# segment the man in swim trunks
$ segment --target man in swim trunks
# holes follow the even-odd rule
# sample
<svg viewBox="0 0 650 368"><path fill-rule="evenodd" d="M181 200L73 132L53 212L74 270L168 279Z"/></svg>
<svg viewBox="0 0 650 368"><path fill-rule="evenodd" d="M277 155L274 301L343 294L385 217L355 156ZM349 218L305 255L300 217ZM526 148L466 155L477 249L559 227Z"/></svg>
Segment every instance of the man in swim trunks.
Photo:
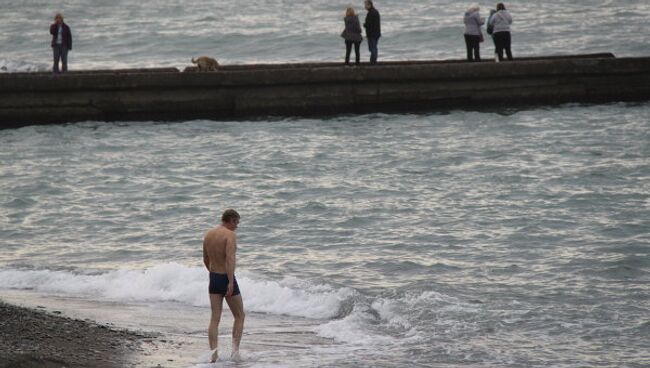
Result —
<svg viewBox="0 0 650 368"><path fill-rule="evenodd" d="M210 349L214 350L211 359L214 363L218 358L218 329L222 311L224 297L234 317L232 336L232 358L239 358L239 347L243 331L244 317L243 303L234 273L236 260L236 236L235 231L239 225L240 215L234 209L227 209L222 215L221 224L207 231L204 237L203 246L203 260L210 276L209 293L211 308L211 318L208 330L208 334Z"/></svg>

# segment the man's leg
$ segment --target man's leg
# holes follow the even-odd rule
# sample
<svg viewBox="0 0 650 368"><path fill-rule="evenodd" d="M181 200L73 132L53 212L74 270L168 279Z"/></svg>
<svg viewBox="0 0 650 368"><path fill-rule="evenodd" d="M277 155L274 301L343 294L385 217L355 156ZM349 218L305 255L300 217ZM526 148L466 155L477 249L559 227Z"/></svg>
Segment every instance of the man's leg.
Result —
<svg viewBox="0 0 650 368"><path fill-rule="evenodd" d="M60 52L61 48L57 45L56 45L52 47L53 51L53 71L54 73L58 73L59 71L59 66Z"/></svg>
<svg viewBox="0 0 650 368"><path fill-rule="evenodd" d="M238 356L240 344L242 336L244 324L245 312L244 314L243 302L241 294L225 298L227 303L233 315L234 319L232 335L232 353L234 357Z"/></svg>
<svg viewBox="0 0 650 368"><path fill-rule="evenodd" d="M67 61L68 49L62 45L61 50L62 69L62 72L67 72L68 68L67 65Z"/></svg>
<svg viewBox="0 0 650 368"><path fill-rule="evenodd" d="M373 63L376 64L377 64L378 60L378 44L379 38L375 38L374 41L374 50Z"/></svg>
<svg viewBox="0 0 650 368"><path fill-rule="evenodd" d="M375 64L377 60L377 43L378 39L373 37L368 37L368 46L370 54L370 64Z"/></svg>
<svg viewBox="0 0 650 368"><path fill-rule="evenodd" d="M360 64L360 42L356 42L354 43L355 51L355 64L358 65Z"/></svg>
<svg viewBox="0 0 650 368"><path fill-rule="evenodd" d="M209 294L211 307L211 316L210 323L208 328L208 332L209 344L211 350L215 350L211 358L212 363L216 361L218 357L218 329L220 321L222 311L223 299L223 295L219 294Z"/></svg>

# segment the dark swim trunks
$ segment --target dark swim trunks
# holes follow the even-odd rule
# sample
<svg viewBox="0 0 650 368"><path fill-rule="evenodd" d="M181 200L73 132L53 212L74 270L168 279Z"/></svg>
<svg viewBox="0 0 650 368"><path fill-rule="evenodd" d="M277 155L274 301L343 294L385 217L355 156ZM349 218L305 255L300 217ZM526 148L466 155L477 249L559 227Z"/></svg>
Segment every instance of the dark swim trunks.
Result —
<svg viewBox="0 0 650 368"><path fill-rule="evenodd" d="M209 275L210 276L209 291L210 294L218 294L225 295L227 291L228 280L227 274L216 273L210 272ZM240 292L236 278L234 276L234 285L233 292L232 296L239 295Z"/></svg>

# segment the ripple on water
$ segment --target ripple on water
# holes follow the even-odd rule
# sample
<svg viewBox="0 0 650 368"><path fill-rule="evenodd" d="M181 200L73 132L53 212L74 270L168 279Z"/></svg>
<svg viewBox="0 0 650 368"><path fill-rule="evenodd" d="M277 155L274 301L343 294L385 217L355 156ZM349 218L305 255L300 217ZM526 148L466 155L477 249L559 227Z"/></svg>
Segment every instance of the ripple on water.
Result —
<svg viewBox="0 0 650 368"><path fill-rule="evenodd" d="M369 115L319 120L292 119L269 122L220 122L196 121L179 124L122 123L118 124L90 123L0 131L3 188L12 189L0 200L0 231L3 241L2 263L46 267L106 268L135 267L174 259L200 265L202 232L217 223L222 209L232 206L242 213L238 252L242 267L275 280L289 276L320 285L353 287L357 293L340 317L364 331L397 338L391 348L395 354L428 351L425 359L457 364L499 365L505 355L511 364L526 366L540 362L567 366L585 348L603 347L621 354L628 346L643 350L640 342L646 331L648 266L647 260L648 196L646 191L648 104L601 106L570 106L514 111L509 114L468 112L416 115ZM627 361L635 363L643 358L632 353ZM604 357L603 366L618 364Z"/></svg>

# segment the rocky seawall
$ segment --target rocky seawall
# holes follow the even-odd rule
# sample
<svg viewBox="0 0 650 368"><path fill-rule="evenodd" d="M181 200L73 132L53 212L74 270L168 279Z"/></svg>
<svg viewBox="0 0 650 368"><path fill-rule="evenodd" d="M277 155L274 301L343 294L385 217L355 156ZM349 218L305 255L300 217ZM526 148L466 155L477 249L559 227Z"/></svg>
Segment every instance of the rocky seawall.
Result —
<svg viewBox="0 0 650 368"><path fill-rule="evenodd" d="M575 102L582 103L596 103L620 101L644 101L650 99L650 57L617 58L610 54L596 54L555 57L521 58L511 62L420 61L383 63L376 66L347 67L340 64L321 63L221 66L217 72L197 72L191 67L182 72L175 68L72 72L64 74L40 73L12 73L0 75L0 129L35 124L60 123L89 120L108 121L131 121L144 120L179 121L193 119L212 119L217 120L266 116L301 116L349 113L430 111L454 109L482 109Z"/></svg>

